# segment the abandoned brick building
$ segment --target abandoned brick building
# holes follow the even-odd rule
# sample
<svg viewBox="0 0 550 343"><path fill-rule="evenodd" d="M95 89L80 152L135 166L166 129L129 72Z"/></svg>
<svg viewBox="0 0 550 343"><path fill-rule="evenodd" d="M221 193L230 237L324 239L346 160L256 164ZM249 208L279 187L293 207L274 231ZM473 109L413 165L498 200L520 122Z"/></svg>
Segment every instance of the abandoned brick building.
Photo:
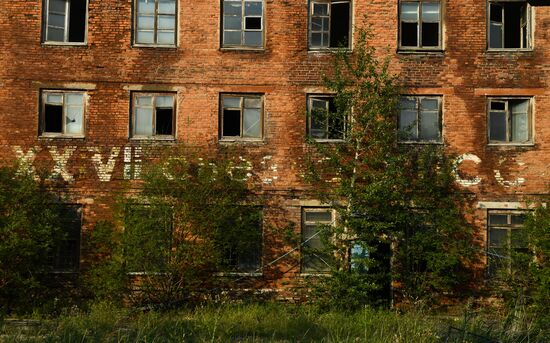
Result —
<svg viewBox="0 0 550 343"><path fill-rule="evenodd" d="M450 151L458 155L456 181L475 196L473 218L486 249L495 249L506 255L513 246L513 230L521 230L522 212L529 208L527 201L548 193L550 154L550 87L550 9L541 1L497 0L249 0L25 0L0 2L0 156L3 162L17 160L32 171L40 164L48 167L52 176L65 182L64 193L76 216L69 227L75 232L56 268L76 273L94 253L79 248L97 221L109 217L111 196L129 180L139 179L141 169L152 157L150 152L179 143L196 146L236 146L243 152L241 157L261 177L262 189L276 206L263 208L264 223L290 219L305 238L313 233L316 222L332 222L334 214L316 199L307 198L296 161L304 150L306 135L329 142L340 139L328 127L305 119L312 108L331 108L331 98L321 82L321 72L328 66L333 48L343 46L353 50L357 26L373 25L374 45L391 53L393 71L399 74L404 90L397 130L412 127L404 144L442 144ZM283 281L324 267L303 257L303 264L293 265L283 259L262 269L256 277L265 281L265 287L277 288ZM260 251L261 258L251 265L253 270L283 254L285 247ZM264 235L264 247L278 244L276 238ZM283 278L272 278L274 270L284 271Z"/></svg>

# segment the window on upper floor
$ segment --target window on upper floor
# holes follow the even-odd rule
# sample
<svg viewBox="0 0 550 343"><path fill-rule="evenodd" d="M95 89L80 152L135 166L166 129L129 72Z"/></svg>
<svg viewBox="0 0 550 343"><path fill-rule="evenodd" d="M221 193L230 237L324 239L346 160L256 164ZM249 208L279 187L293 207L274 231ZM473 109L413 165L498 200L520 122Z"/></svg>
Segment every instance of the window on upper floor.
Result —
<svg viewBox="0 0 550 343"><path fill-rule="evenodd" d="M63 214L60 221L62 225L62 232L63 236L52 249L51 264L53 272L78 272L80 259L80 241L82 221L81 219L82 207L79 205L62 205Z"/></svg>
<svg viewBox="0 0 550 343"><path fill-rule="evenodd" d="M404 142L437 143L442 141L441 106L441 97L437 96L402 96L400 102L400 109L398 121L399 133L399 141Z"/></svg>
<svg viewBox="0 0 550 343"><path fill-rule="evenodd" d="M345 138L346 122L346 118L340 113L338 113L335 103L335 99L333 95L308 95L307 133L309 137L318 140L342 140Z"/></svg>
<svg viewBox="0 0 550 343"><path fill-rule="evenodd" d="M176 93L145 93L137 92L132 94L133 102L131 128L132 138L140 138L173 139L175 136L176 101Z"/></svg>
<svg viewBox="0 0 550 343"><path fill-rule="evenodd" d="M43 14L44 30L44 42L49 43L83 43L86 41L87 23L87 14L88 0L44 0L43 4L44 8Z"/></svg>
<svg viewBox="0 0 550 343"><path fill-rule="evenodd" d="M351 12L351 6L350 1L310 0L309 21L309 48L312 50L330 48L350 48Z"/></svg>
<svg viewBox="0 0 550 343"><path fill-rule="evenodd" d="M493 143L498 144L515 144L528 143L532 142L531 125L532 120L531 107L531 99L527 98L489 98L488 103L488 136L489 144Z"/></svg>
<svg viewBox="0 0 550 343"><path fill-rule="evenodd" d="M442 49L442 44L441 5L439 0L401 0L399 6L400 27L399 32L399 48L405 50L427 50Z"/></svg>
<svg viewBox="0 0 550 343"><path fill-rule="evenodd" d="M308 207L302 209L302 231L301 270L302 273L328 273L334 265L334 257L332 253L325 243L324 238L327 236L322 233L329 226L335 226L336 213L333 209L324 207Z"/></svg>
<svg viewBox="0 0 550 343"><path fill-rule="evenodd" d="M223 18L222 19L222 48L254 48L258 49L263 47L264 43L264 4L263 0L223 0L222 5Z"/></svg>
<svg viewBox="0 0 550 343"><path fill-rule="evenodd" d="M525 1L495 1L489 0L488 31L488 49L528 49L532 47L531 38L531 12L530 5Z"/></svg>
<svg viewBox="0 0 550 343"><path fill-rule="evenodd" d="M136 45L155 46L175 46L177 33L177 0L135 0L134 42Z"/></svg>
<svg viewBox="0 0 550 343"><path fill-rule="evenodd" d="M233 140L237 139L248 140L258 140L262 138L263 134L263 96L256 94L222 94L220 100L221 104L220 123L220 139L225 140Z"/></svg>
<svg viewBox="0 0 550 343"><path fill-rule="evenodd" d="M533 257L528 248L526 233L523 229L523 225L526 217L526 211L516 211L506 210L502 211L490 210L488 213L488 240L487 244L488 270L489 275L493 276L503 271L508 273L517 268L525 267Z"/></svg>
<svg viewBox="0 0 550 343"><path fill-rule="evenodd" d="M43 90L41 96L42 100L40 116L40 136L55 136L80 137L84 136L84 118L86 98L86 93L79 91L51 90Z"/></svg>

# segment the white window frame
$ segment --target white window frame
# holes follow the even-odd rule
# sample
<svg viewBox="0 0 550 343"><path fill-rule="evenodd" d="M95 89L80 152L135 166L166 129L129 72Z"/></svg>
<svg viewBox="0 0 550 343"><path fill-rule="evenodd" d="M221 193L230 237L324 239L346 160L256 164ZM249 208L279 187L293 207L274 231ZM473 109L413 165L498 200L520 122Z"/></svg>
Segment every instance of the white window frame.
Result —
<svg viewBox="0 0 550 343"><path fill-rule="evenodd" d="M153 14L154 26L153 31L154 43L148 43L138 42L137 39L138 34L139 0L133 0L134 13L133 28L133 46L138 47L156 47L173 48L177 48L178 44L179 15L179 0L175 0L175 13L159 13L159 0L146 0L154 2L155 6L155 10ZM160 15L174 16L174 44L166 44L158 43L158 39L157 35L159 31L163 31L158 28L158 19Z"/></svg>
<svg viewBox="0 0 550 343"><path fill-rule="evenodd" d="M136 140L145 140L149 139L156 140L175 140L177 129L176 125L177 121L176 119L177 115L177 92L132 92L131 100L132 98L131 125L131 139ZM156 119L157 113L156 98L159 97L166 97L171 95L172 99L172 134L168 135L156 134ZM137 108L142 107L137 105L137 98L140 97L152 97L153 106L151 106L153 111L152 120L152 125L153 135L142 135L136 134ZM150 106L142 106L146 107Z"/></svg>
<svg viewBox="0 0 550 343"><path fill-rule="evenodd" d="M332 24L331 4L348 3L349 5L349 14L348 45L343 49L351 49L352 43L352 33L353 13L352 0L310 0L309 4L308 27L308 49L311 51L322 50L339 49L339 47L331 47L330 42L331 38L330 35ZM313 28L313 21L312 21L314 17L319 17L328 18L329 26L328 31L320 30L314 31ZM312 45L312 33L323 33L325 32L327 33L328 44L326 45L316 46ZM323 16L314 15L314 8L315 4L325 4L328 6L327 15Z"/></svg>
<svg viewBox="0 0 550 343"><path fill-rule="evenodd" d="M487 115L487 141L489 146L508 145L506 146L515 145L533 145L534 141L534 130L533 126L534 120L534 97L487 97L487 107L486 111ZM512 141L512 130L511 117L512 119L511 111L509 107L509 102L514 100L523 100L528 101L527 110L527 121L528 119L527 130L528 140L520 142L516 141ZM506 141L499 141L491 140L490 133L491 135L491 112L497 112L497 110L491 110L491 102L505 102L505 110L501 111L506 113Z"/></svg>
<svg viewBox="0 0 550 343"><path fill-rule="evenodd" d="M65 14L64 33L64 41L58 41L48 40L49 27L54 25L49 25L49 4L50 0L43 0L42 4L43 6L43 36L42 43L46 45L87 45L88 35L89 6L89 0L85 0L86 4L84 42L72 42L68 41L69 37L70 8L70 1L66 1L64 16Z"/></svg>
<svg viewBox="0 0 550 343"><path fill-rule="evenodd" d="M225 30L225 16L224 5L225 1L221 0L221 35L220 46L222 50L261 50L265 49L266 41L265 22L266 4L266 0L228 0L234 2L241 2L241 30L233 29ZM256 15L249 16L245 16L245 7L247 2L262 2L262 13L260 17ZM254 45L245 45L245 32L262 32L262 44L258 46ZM224 44L226 31L233 32L241 32L241 44ZM261 29L246 29L246 17L255 18L260 18L261 25Z"/></svg>
<svg viewBox="0 0 550 343"><path fill-rule="evenodd" d="M426 144L443 144L443 110L442 112L443 104L443 97L439 95L403 95L399 98L402 99L414 100L416 103L416 123L415 123L417 139L398 139L399 143ZM421 116L422 111L420 107L423 99L437 100L438 102L439 138L434 140L429 140L420 138L420 123L422 120ZM403 134L403 131L400 131L401 112L401 108L398 115L398 134Z"/></svg>
<svg viewBox="0 0 550 343"><path fill-rule="evenodd" d="M534 46L533 31L533 21L532 6L527 1L523 0L487 0L487 20L486 24L487 28L486 32L487 41L486 43L487 47L487 51L532 51ZM497 4L500 3L525 3L526 9L527 22L521 24L521 27L526 26L526 38L520 33L520 48L508 48L504 47L500 48L494 48L490 46L491 40L491 4ZM504 46L505 38L504 26L506 25L504 15L504 8L502 11L502 43ZM525 39L527 40L527 47L524 48L522 47Z"/></svg>
<svg viewBox="0 0 550 343"><path fill-rule="evenodd" d="M398 44L399 50L406 51L412 51L416 50L427 51L438 51L443 50L443 10L444 8L442 0L400 0L398 6L399 6L398 11ZM439 17L438 21L439 25L438 40L438 46L422 46L422 22L434 23L432 22L422 20L422 3L435 3L439 4ZM411 23L415 23L418 25L417 30L417 46L406 46L402 45L402 38L403 34L402 25L403 22ZM403 21L401 11L401 5L404 3L419 3L418 16L418 21Z"/></svg>
<svg viewBox="0 0 550 343"><path fill-rule="evenodd" d="M87 92L78 90L53 90L49 89L47 90L41 90L40 95L41 100L40 113L40 134L39 132L40 137L65 138L84 138L86 130L87 97ZM66 94L81 94L83 99L82 108L82 127L80 133L66 133L66 120L67 108L71 107L65 103ZM46 117L46 112L47 96L52 94L58 94L62 96L62 106L63 110L62 127L62 132L47 132L45 123Z"/></svg>

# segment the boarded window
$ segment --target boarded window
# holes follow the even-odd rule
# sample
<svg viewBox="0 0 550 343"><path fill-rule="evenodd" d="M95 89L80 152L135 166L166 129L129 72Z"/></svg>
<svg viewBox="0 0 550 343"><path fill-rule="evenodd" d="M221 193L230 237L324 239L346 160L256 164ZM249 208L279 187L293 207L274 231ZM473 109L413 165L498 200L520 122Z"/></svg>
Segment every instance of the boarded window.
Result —
<svg viewBox="0 0 550 343"><path fill-rule="evenodd" d="M81 92L63 91L42 91L41 133L43 135L53 134L55 135L80 136L84 134L85 93Z"/></svg>
<svg viewBox="0 0 550 343"><path fill-rule="evenodd" d="M489 143L525 143L531 141L531 108L529 99L506 99L494 98L489 100L488 127L489 125Z"/></svg>
<svg viewBox="0 0 550 343"><path fill-rule="evenodd" d="M259 48L263 47L264 25L263 21L264 5L263 0L223 0L222 39L222 47L240 47Z"/></svg>
<svg viewBox="0 0 550 343"><path fill-rule="evenodd" d="M330 48L349 48L350 39L350 34L351 6L349 1L311 1L309 14L310 18L309 29L309 49Z"/></svg>
<svg viewBox="0 0 550 343"><path fill-rule="evenodd" d="M45 0L44 4L45 14L44 12L45 28L45 42L67 42L82 43L86 41L87 18L87 0Z"/></svg>
<svg viewBox="0 0 550 343"><path fill-rule="evenodd" d="M526 49L531 47L530 31L530 6L524 1L504 2L491 1L489 4L489 26L488 33L490 49Z"/></svg>
<svg viewBox="0 0 550 343"><path fill-rule="evenodd" d="M440 142L442 138L441 129L441 97L421 96L403 96L400 102L400 112L398 121L399 131L399 141L426 142Z"/></svg>
<svg viewBox="0 0 550 343"><path fill-rule="evenodd" d="M260 95L237 95L225 94L221 96L221 131L220 135L222 139L227 138L260 139L263 134L263 97Z"/></svg>
<svg viewBox="0 0 550 343"><path fill-rule="evenodd" d="M176 45L177 4L176 0L135 0L135 35L134 40L136 44L149 45L159 45L172 46Z"/></svg>
<svg viewBox="0 0 550 343"><path fill-rule="evenodd" d="M308 125L307 129L309 137L316 139L339 140L343 140L345 137L346 119L346 114L338 111L335 105L335 101L334 96L326 95L310 95L308 98Z"/></svg>
<svg viewBox="0 0 550 343"><path fill-rule="evenodd" d="M133 97L133 127L132 136L135 138L167 138L174 139L175 113L175 95L172 93L135 93Z"/></svg>
<svg viewBox="0 0 550 343"><path fill-rule="evenodd" d="M424 48L431 49L441 47L441 6L439 1L435 0L402 0L400 3L400 46L403 48L413 48L420 49Z"/></svg>

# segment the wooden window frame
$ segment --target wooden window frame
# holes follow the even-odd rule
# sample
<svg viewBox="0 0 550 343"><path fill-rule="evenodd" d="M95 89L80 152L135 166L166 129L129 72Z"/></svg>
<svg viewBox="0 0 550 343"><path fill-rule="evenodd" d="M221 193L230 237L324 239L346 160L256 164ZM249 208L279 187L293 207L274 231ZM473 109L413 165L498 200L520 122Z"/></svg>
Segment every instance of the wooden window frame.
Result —
<svg viewBox="0 0 550 343"><path fill-rule="evenodd" d="M335 226L337 215L336 210L330 207L301 207L301 237L302 247L300 250L300 273L303 275L325 275L329 273L332 266L328 265L326 261L322 261L328 266L327 270L319 270L317 271L305 270L305 253L303 248L305 240L304 233L304 228L307 226L311 226L326 225ZM331 221L306 221L306 212L331 212ZM319 231L316 232L317 236Z"/></svg>
<svg viewBox="0 0 550 343"><path fill-rule="evenodd" d="M89 0L85 0L86 2L85 29L84 27L84 42L72 42L68 41L69 32L70 10L70 1L66 1L66 11L64 27L64 41L56 41L48 40L49 16L49 4L50 0L42 0L43 14L42 18L43 22L42 29L43 34L42 37L42 44L47 45L60 45L87 46L88 37L89 5Z"/></svg>
<svg viewBox="0 0 550 343"><path fill-rule="evenodd" d="M416 103L416 122L415 126L418 139L398 139L399 144L443 144L443 96L439 95L402 95L399 99L407 99L411 100L414 99ZM438 100L439 135L439 139L435 140L428 140L420 138L420 124L422 120L421 115L422 112L420 107L421 101L424 99ZM401 109L400 109L397 122L398 122L398 134L401 134L400 129L399 131L400 125L399 124L401 120Z"/></svg>
<svg viewBox="0 0 550 343"><path fill-rule="evenodd" d="M487 0L487 4L486 11L487 15L486 24L486 38L487 36L486 47L487 51L494 52L532 51L534 46L533 27L532 5L525 0ZM494 48L490 46L491 38L490 30L491 28L491 4L497 4L499 3L525 3L526 9L527 22L521 25L521 27L526 26L526 38L520 32L520 48ZM504 26L505 28L504 9L503 7L502 22L502 44L504 45L505 40ZM523 49L523 43L525 39L527 39L527 47Z"/></svg>
<svg viewBox="0 0 550 343"><path fill-rule="evenodd" d="M139 0L133 0L133 37L132 41L134 47L143 47L166 48L178 48L179 11L179 0L175 0L175 14L160 13L158 8L159 0L148 0L150 1L154 1L155 5L155 10L153 15L154 19L154 26L153 31L154 43L141 43L137 41L138 29L138 18L139 14L138 10L139 4ZM174 44L161 44L157 42L158 26L158 19L159 15L174 15Z"/></svg>
<svg viewBox="0 0 550 343"><path fill-rule="evenodd" d="M225 15L224 8L224 0L221 0L221 6L220 4L221 14L220 23L221 28L220 41L220 50L264 50L266 45L266 0L240 0L241 4L241 18L242 18L240 30L232 29L227 31L237 32L238 30L241 34L241 44L224 44L225 38L224 20ZM252 30L250 29L246 29L245 10L245 6L246 2L261 2L262 4L261 25L261 29L256 29ZM262 32L262 44L259 46L250 45L246 45L244 35L246 31L253 32ZM257 16L247 16L250 17L259 17Z"/></svg>
<svg viewBox="0 0 550 343"><path fill-rule="evenodd" d="M265 99L264 94L256 93L221 93L219 100L219 138L220 142L245 141L256 142L263 141L264 137ZM243 137L244 127L243 128L244 122L243 117L245 108L244 103L246 98L260 99L261 103L260 114L260 137ZM240 111L240 136L225 136L223 131L225 118L224 113L225 108L223 99L227 97L231 97L240 98L240 108L228 108L228 109Z"/></svg>
<svg viewBox="0 0 550 343"><path fill-rule="evenodd" d="M87 97L87 92L79 90L45 89L40 91L40 108L39 137L44 138L84 138L86 130ZM81 133L73 134L65 133L66 129L65 130L66 125L65 120L66 112L65 95L68 94L81 94L83 98L82 109L83 109L82 116L82 128ZM63 110L62 127L62 132L45 132L46 124L46 113L45 109L47 102L47 98L48 94L59 94L63 96L63 102L62 106Z"/></svg>
<svg viewBox="0 0 550 343"><path fill-rule="evenodd" d="M398 7L398 51L440 51L444 50L443 37L444 32L443 28L444 20L443 22L444 12L443 14L444 7L444 0L399 0ZM422 19L422 3L435 3L439 4L439 29L438 36L439 34L438 46L428 46L426 47L422 46L422 23L424 22ZM418 27L417 32L417 46L402 46L402 22L413 23L417 23ZM403 3L419 3L418 17L418 21L406 21L402 20L401 7Z"/></svg>
<svg viewBox="0 0 550 343"><path fill-rule="evenodd" d="M352 0L309 0L308 19L308 50L312 51L327 50L334 50L341 49L338 47L331 47L330 42L331 38L330 35L332 24L331 4L348 3L349 5L349 15L348 46L343 48L347 50L351 50L352 44L353 10L353 5ZM312 34L320 32L322 33L326 31L313 31L312 20L315 17L319 17L328 18L329 23L328 34L328 46L312 46ZM325 16L314 16L314 4L327 4L328 8L327 15Z"/></svg>
<svg viewBox="0 0 550 343"><path fill-rule="evenodd" d="M171 141L176 140L177 124L177 92L139 92L132 92L131 95L132 102L131 103L131 117L130 138L133 140L166 140ZM148 96L152 97L153 107L152 125L153 135L136 135L135 131L136 129L136 112L138 107L137 104L137 96ZM156 134L156 123L157 107L155 106L156 102L156 97L172 96L173 101L172 104L172 135L160 135Z"/></svg>
<svg viewBox="0 0 550 343"><path fill-rule="evenodd" d="M328 143L333 142L337 143L340 142L344 142L346 138L346 134L348 127L350 119L349 117L344 118L344 131L341 138L328 138L328 135L330 131L329 125L330 125L328 117L327 120L325 133L327 138L317 138L311 136L311 128L313 117L312 113L313 105L313 101L316 99L332 99L334 102L336 95L334 94L308 94L307 97L307 134L308 138L315 140L317 142L326 142ZM328 104L329 108L326 108L328 112L330 107L330 101L326 104Z"/></svg>
<svg viewBox="0 0 550 343"><path fill-rule="evenodd" d="M488 145L493 146L505 145L508 146L519 145L517 146L526 145L532 145L534 142L533 134L534 130L533 126L534 120L534 97L487 97L487 106L486 110L487 116L487 139ZM528 140L523 142L512 141L511 111L509 107L509 101L513 100L523 100L528 101L527 110L527 121L528 119L527 130ZM490 123L491 119L491 102L505 102L505 108L504 112L506 113L506 141L499 141L491 140L490 134L491 132L491 127Z"/></svg>

